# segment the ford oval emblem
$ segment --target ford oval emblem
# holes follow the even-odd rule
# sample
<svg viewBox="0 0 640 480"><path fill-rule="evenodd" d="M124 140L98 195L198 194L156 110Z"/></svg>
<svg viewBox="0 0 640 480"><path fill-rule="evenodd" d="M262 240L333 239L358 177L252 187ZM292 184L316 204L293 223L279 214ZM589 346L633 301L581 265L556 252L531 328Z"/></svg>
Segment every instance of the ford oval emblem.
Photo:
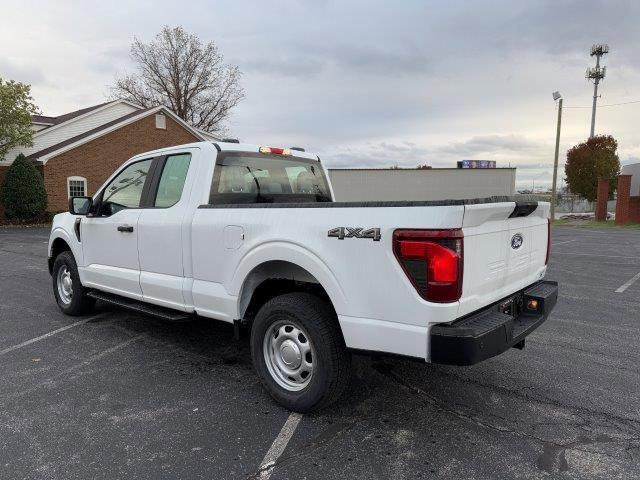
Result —
<svg viewBox="0 0 640 480"><path fill-rule="evenodd" d="M518 233L514 235L511 239L511 245L512 249L519 249L522 245L524 240L522 235Z"/></svg>

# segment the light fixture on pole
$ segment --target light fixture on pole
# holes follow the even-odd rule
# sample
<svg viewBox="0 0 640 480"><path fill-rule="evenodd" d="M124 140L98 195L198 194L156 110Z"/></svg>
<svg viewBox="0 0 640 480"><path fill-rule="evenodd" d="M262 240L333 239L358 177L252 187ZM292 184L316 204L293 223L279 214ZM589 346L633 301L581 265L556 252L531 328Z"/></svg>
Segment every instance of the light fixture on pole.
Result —
<svg viewBox="0 0 640 480"><path fill-rule="evenodd" d="M552 191L550 203L550 216L552 221L555 220L555 208L557 192L557 172L558 168L559 146L561 127L562 108L563 100L561 94L557 91L552 93L554 101L558 101L558 108L557 127L554 162L552 186Z"/></svg>

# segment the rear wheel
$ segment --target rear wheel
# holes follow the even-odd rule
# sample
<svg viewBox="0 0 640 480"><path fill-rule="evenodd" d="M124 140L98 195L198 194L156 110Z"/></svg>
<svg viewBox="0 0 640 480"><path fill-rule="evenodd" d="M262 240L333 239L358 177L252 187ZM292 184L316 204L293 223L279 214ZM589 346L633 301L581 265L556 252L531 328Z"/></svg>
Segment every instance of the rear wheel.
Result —
<svg viewBox="0 0 640 480"><path fill-rule="evenodd" d="M76 262L71 252L65 251L58 255L55 260L52 271L53 289L55 297L59 307L65 314L74 316L89 313L93 308L95 304L95 300L86 296L87 290L81 285Z"/></svg>
<svg viewBox="0 0 640 480"><path fill-rule="evenodd" d="M251 347L253 364L264 385L274 399L288 409L302 413L321 409L338 399L348 382L350 371L350 356L346 349L335 314L327 303L314 295L303 293L292 293L276 297L262 306L254 320L251 333Z"/></svg>

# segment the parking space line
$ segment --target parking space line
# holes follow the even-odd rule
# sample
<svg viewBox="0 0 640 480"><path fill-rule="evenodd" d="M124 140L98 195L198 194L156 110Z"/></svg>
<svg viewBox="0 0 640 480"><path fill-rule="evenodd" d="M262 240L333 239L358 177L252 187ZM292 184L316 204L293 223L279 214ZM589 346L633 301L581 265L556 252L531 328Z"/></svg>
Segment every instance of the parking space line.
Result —
<svg viewBox="0 0 640 480"><path fill-rule="evenodd" d="M575 240L571 240L559 242L552 242L552 245L555 246L564 244L574 242L577 240L573 239Z"/></svg>
<svg viewBox="0 0 640 480"><path fill-rule="evenodd" d="M84 324L90 321L100 317L105 314L100 314L79 321L50 332L46 334L34 338L13 346L0 350L0 356L4 355L13 351L24 347L45 339L70 329Z"/></svg>
<svg viewBox="0 0 640 480"><path fill-rule="evenodd" d="M554 322L565 323L575 325L585 326L590 328L599 328L607 330L619 332L623 332L635 334L637 333L637 328L633 328L621 326L607 324L603 324L593 323L554 317L553 320Z"/></svg>
<svg viewBox="0 0 640 480"><path fill-rule="evenodd" d="M615 293L622 293L635 282L639 279L640 279L640 272L637 274L624 284L617 289L616 288Z"/></svg>
<svg viewBox="0 0 640 480"><path fill-rule="evenodd" d="M34 392L43 387L49 387L56 384L53 380L64 377L67 374L73 373L80 369L106 357L145 337L145 335L141 334L131 338L130 338L112 347L106 349L94 355L83 361L68 368L62 370L49 378L23 390L11 393L1 394L0 397L4 400L19 398Z"/></svg>
<svg viewBox="0 0 640 480"><path fill-rule="evenodd" d="M635 256L631 256L611 255L598 254L584 253L561 253L561 255L566 256L579 256L598 257L613 258L617 258L632 259L636 260L640 257Z"/></svg>
<svg viewBox="0 0 640 480"><path fill-rule="evenodd" d="M275 463L282 454L286 448L288 443L296 430L299 423L303 416L302 414L296 413L291 413L282 428L279 434L274 441L265 456L259 468L260 473L258 478L263 479L267 479L271 476Z"/></svg>
<svg viewBox="0 0 640 480"><path fill-rule="evenodd" d="M92 356L78 364L64 370L60 373L70 373L75 371L107 356L118 351L131 344L145 337L144 333L131 338L126 340L112 347L106 349Z"/></svg>

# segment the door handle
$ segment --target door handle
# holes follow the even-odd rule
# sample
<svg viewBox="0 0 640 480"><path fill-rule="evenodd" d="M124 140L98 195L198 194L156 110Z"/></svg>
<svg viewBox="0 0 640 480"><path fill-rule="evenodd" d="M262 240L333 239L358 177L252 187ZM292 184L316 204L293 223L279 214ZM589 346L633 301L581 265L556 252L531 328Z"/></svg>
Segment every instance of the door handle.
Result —
<svg viewBox="0 0 640 480"><path fill-rule="evenodd" d="M120 232L128 232L130 233L134 231L134 227L133 226L125 225L121 225L117 227L117 230Z"/></svg>

